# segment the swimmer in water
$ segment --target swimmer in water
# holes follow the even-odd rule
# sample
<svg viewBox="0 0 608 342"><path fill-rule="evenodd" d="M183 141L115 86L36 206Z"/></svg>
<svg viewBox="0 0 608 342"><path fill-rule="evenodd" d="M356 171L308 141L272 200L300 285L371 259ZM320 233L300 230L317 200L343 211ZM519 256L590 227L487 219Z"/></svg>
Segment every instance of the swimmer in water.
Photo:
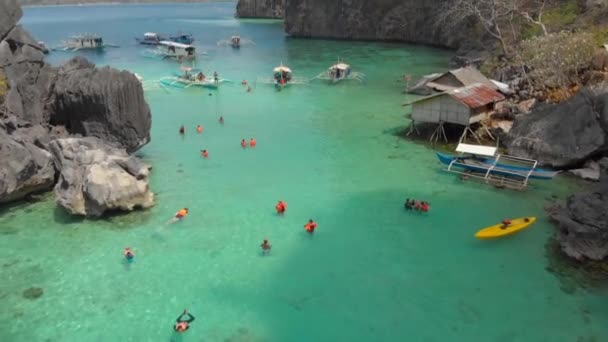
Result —
<svg viewBox="0 0 608 342"><path fill-rule="evenodd" d="M240 83L244 86L248 85L247 84L247 82L248 81L244 80Z"/></svg>
<svg viewBox="0 0 608 342"><path fill-rule="evenodd" d="M265 255L269 253L271 249L271 245L269 243L267 239L264 239L262 244L260 246L262 250L262 254Z"/></svg>
<svg viewBox="0 0 608 342"><path fill-rule="evenodd" d="M283 215L287 208L287 204L283 201L282 200L278 202L278 203L275 207L276 210L279 215Z"/></svg>
<svg viewBox="0 0 608 342"><path fill-rule="evenodd" d="M189 329L190 325L195 319L195 317L193 316L185 309L181 315L176 319L176 322L174 326L174 330L179 333L183 333ZM184 316L188 316L185 319Z"/></svg>
<svg viewBox="0 0 608 342"><path fill-rule="evenodd" d="M129 262L133 260L135 255L133 251L130 247L126 247L125 249L124 247L124 255L127 261L129 261Z"/></svg>
<svg viewBox="0 0 608 342"><path fill-rule="evenodd" d="M209 156L209 154L207 150L201 150L201 156L205 158L208 158Z"/></svg>
<svg viewBox="0 0 608 342"><path fill-rule="evenodd" d="M184 135L185 133L185 129L184 125L181 125L180 129L179 130L179 134Z"/></svg>
<svg viewBox="0 0 608 342"><path fill-rule="evenodd" d="M254 148L257 144L256 140L253 138L251 138L250 141L250 143L249 143L252 148Z"/></svg>
<svg viewBox="0 0 608 342"><path fill-rule="evenodd" d="M247 141L246 143L245 139L242 139L241 144L242 148L246 148L247 146Z"/></svg>
<svg viewBox="0 0 608 342"><path fill-rule="evenodd" d="M189 209L187 208L182 208L184 209L180 209L175 215L168 223L174 223L178 221L180 221L184 218L189 214Z"/></svg>
<svg viewBox="0 0 608 342"><path fill-rule="evenodd" d="M308 223L305 226L304 224L305 229L308 233L313 234L315 230L317 227L317 223L311 219L310 219Z"/></svg>
<svg viewBox="0 0 608 342"><path fill-rule="evenodd" d="M203 127L201 125L197 125L197 131L199 134L203 132Z"/></svg>
<svg viewBox="0 0 608 342"><path fill-rule="evenodd" d="M248 86L247 91L248 93L252 92L252 90L251 86Z"/></svg>
<svg viewBox="0 0 608 342"><path fill-rule="evenodd" d="M223 125L224 124L224 120L223 116L220 116L219 121L219 123Z"/></svg>

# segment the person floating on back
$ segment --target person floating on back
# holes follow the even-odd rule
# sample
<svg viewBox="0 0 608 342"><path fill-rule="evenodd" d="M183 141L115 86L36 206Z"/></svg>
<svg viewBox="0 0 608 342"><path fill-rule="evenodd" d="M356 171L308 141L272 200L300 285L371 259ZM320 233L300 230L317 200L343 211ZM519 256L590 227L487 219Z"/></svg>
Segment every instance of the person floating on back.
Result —
<svg viewBox="0 0 608 342"><path fill-rule="evenodd" d="M124 247L124 255L127 261L131 262L134 258L135 255L133 251L130 247L126 247L125 249Z"/></svg>
<svg viewBox="0 0 608 342"><path fill-rule="evenodd" d="M265 255L269 253L270 253L271 249L271 245L269 243L267 239L264 239L262 244L260 246L262 250L262 254Z"/></svg>
<svg viewBox="0 0 608 342"><path fill-rule="evenodd" d="M180 129L179 130L179 134L184 135L185 133L185 129L184 125L181 125Z"/></svg>
<svg viewBox="0 0 608 342"><path fill-rule="evenodd" d="M197 131L199 134L203 132L203 127L201 125L197 125Z"/></svg>
<svg viewBox="0 0 608 342"><path fill-rule="evenodd" d="M287 204L283 201L281 199L275 207L276 210L279 215L280 215L284 214L287 208Z"/></svg>
<svg viewBox="0 0 608 342"><path fill-rule="evenodd" d="M189 209L187 208L183 208L179 210L175 215L168 223L174 223L178 221L180 221L184 218L189 214Z"/></svg>
<svg viewBox="0 0 608 342"><path fill-rule="evenodd" d="M249 147L255 148L255 147L257 144L256 140L253 138L251 138L250 141L249 145L251 146Z"/></svg>
<svg viewBox="0 0 608 342"><path fill-rule="evenodd" d="M201 150L201 156L205 158L208 158L209 156L209 154L207 150Z"/></svg>
<svg viewBox="0 0 608 342"><path fill-rule="evenodd" d="M310 219L308 223L303 226L308 233L313 234L316 228L317 228L317 224L314 220Z"/></svg>
<svg viewBox="0 0 608 342"><path fill-rule="evenodd" d="M242 148L246 148L247 146L247 141L246 143L245 139L242 139L241 144Z"/></svg>
<svg viewBox="0 0 608 342"><path fill-rule="evenodd" d="M174 330L179 333L183 333L189 329L190 325L195 319L195 317L193 316L185 309L181 315L176 319L176 322L174 326ZM187 318L183 317L187 315Z"/></svg>

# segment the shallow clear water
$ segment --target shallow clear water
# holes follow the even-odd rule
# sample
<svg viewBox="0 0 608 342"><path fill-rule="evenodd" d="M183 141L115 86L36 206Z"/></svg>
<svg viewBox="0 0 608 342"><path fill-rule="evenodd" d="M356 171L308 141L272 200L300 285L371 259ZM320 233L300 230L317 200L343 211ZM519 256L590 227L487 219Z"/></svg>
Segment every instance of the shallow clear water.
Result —
<svg viewBox="0 0 608 342"><path fill-rule="evenodd" d="M51 194L44 201L5 208L0 213L0 254L2 278L0 285L0 341L247 341L600 341L608 339L608 304L606 294L581 289L570 294L561 290L559 280L546 270L545 244L552 231L541 209L553 195L560 196L574 186L562 179L542 184L524 193L499 191L442 173L431 148L395 137L394 132L405 126L401 73L419 75L444 68L449 57L444 51L394 44L291 40L284 37L280 22L233 20L234 4L218 4L27 8L22 23L34 36L52 45L73 32L98 32L121 48L86 56L97 63L131 70L152 81L177 70L176 64L142 58L133 38L147 31L192 32L207 54L198 65L237 82L223 86L219 91L153 89L145 93L153 111L152 142L138 153L154 166L151 185L157 196L157 205L151 210L100 220L71 219L55 208ZM269 85L257 84L250 94L239 84L243 78L253 82L257 76L268 76L280 61L292 67L296 76L315 76L340 57L368 76L367 84L293 86L278 93ZM522 233L500 241L482 242L473 239L474 231L509 216L539 215L539 223ZM215 46L216 41L237 32L257 44L237 51ZM198 318L183 336L172 335L172 322L185 307ZM403 212L402 205L406 196L431 202L432 210L427 216ZM190 207L191 213L181 224L164 224L181 207ZM22 291L32 286L44 288L44 295L35 301L22 298ZM134 264L123 263L122 247L132 246L137 254ZM290 205L284 218L274 214L274 204L281 198ZM309 217L320 223L312 239L302 229ZM261 257L258 244L267 237L273 246L270 256ZM256 137L258 148L242 150L239 141ZM74 54L54 53L47 58L56 65ZM181 123L188 127L185 138L176 134ZM209 149L210 159L199 158L199 149ZM205 126L203 134L194 133L197 123ZM224 127L216 123L219 114L226 118Z"/></svg>

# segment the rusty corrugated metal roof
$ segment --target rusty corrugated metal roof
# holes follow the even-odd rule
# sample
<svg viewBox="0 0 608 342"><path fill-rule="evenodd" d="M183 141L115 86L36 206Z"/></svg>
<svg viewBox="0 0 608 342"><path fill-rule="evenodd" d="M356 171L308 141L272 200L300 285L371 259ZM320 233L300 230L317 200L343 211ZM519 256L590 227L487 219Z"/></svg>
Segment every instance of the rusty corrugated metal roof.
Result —
<svg viewBox="0 0 608 342"><path fill-rule="evenodd" d="M477 83L464 87L455 89L445 92L453 98L472 109L474 109L493 103L500 101L505 100L504 96L492 88L484 84Z"/></svg>

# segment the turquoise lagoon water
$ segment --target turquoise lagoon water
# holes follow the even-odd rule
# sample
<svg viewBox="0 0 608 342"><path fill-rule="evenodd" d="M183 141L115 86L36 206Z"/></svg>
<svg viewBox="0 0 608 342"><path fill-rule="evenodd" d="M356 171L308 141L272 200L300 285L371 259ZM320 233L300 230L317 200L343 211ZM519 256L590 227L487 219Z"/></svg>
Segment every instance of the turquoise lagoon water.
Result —
<svg viewBox="0 0 608 342"><path fill-rule="evenodd" d="M145 93L153 114L152 142L138 153L153 165L151 185L158 197L155 208L102 220L74 220L55 208L51 195L36 203L3 208L0 218L0 252L2 279L0 283L0 341L448 341L600 341L608 339L608 300L605 292L580 289L572 293L563 291L561 281L547 271L546 242L553 230L541 209L552 196L561 196L574 186L562 178L522 193L502 191L474 183L465 183L441 171L432 149L394 136L405 125L401 73L418 75L445 68L449 55L441 50L393 44L292 40L285 37L280 22L233 20L234 3L187 5L149 5L27 8L22 23L33 35L51 45L73 32L98 32L121 47L102 54L83 54L96 63L128 69L151 81L178 69L176 64L142 58L133 38L147 31L192 32L206 55L198 65L235 81L216 91L151 89ZM273 67L282 62L292 67L296 76L314 76L340 57L344 57L355 69L369 75L367 84L293 86L278 93L269 85L257 84L250 94L239 83L243 78L253 83L257 76L269 76ZM473 239L474 231L509 216L539 215L539 222L530 230L502 241L482 242ZM215 46L216 41L237 32L257 44L237 51ZM171 325L185 307L197 317L188 333L174 337ZM404 212L402 205L406 197L430 200L433 209L427 216ZM184 205L192 210L184 222L168 226L164 223ZM22 291L32 286L44 288L44 295L35 301L22 298ZM320 224L314 237L307 236L302 225L311 217ZM281 198L290 205L284 218L274 214L274 204ZM136 260L128 266L123 262L122 247L134 247ZM259 243L267 237L273 246L270 256L260 256ZM256 137L258 148L242 150L239 141ZM47 59L56 65L74 54L52 53ZM185 138L176 134L181 123L188 127ZM210 159L199 158L199 149L209 149ZM204 134L195 134L195 125L204 124ZM218 115L225 116L225 126L217 124Z"/></svg>

